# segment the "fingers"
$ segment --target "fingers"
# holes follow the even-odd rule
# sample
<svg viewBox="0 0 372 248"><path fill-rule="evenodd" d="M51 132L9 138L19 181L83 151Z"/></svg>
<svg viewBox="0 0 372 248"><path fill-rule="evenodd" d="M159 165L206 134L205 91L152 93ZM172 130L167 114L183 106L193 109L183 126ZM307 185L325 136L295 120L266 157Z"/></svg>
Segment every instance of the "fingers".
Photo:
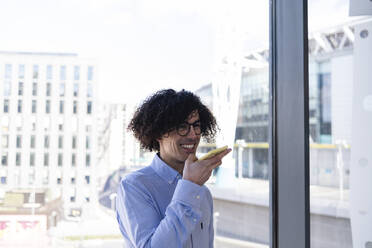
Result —
<svg viewBox="0 0 372 248"><path fill-rule="evenodd" d="M227 154L231 152L231 149L229 148L222 152L209 159L204 160L207 161L207 166L209 166L214 167L214 168L218 166L218 165L216 166L217 163L220 163L219 166L222 162L221 161L223 157L227 155Z"/></svg>
<svg viewBox="0 0 372 248"><path fill-rule="evenodd" d="M191 155L190 153L185 162L186 164L190 164L196 161L197 160L197 156L196 158L195 154L192 153Z"/></svg>

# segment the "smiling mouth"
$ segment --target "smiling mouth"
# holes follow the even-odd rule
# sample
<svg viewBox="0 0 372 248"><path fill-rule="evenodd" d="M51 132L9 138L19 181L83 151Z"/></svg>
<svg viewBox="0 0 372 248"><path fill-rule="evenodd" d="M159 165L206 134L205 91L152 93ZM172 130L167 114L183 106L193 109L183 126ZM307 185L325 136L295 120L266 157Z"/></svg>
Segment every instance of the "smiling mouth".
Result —
<svg viewBox="0 0 372 248"><path fill-rule="evenodd" d="M181 146L181 147L187 150L193 150L195 146L195 144L184 144L182 145Z"/></svg>

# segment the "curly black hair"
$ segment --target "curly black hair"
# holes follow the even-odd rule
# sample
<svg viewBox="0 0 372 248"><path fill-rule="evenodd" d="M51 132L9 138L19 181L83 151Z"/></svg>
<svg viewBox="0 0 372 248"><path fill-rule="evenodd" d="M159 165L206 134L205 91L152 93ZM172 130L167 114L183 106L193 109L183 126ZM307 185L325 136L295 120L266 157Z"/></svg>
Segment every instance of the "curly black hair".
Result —
<svg viewBox="0 0 372 248"><path fill-rule="evenodd" d="M201 126L201 136L208 142L213 141L218 129L217 123L215 118L209 109L203 104L198 96L189 91L183 90L177 92L172 89L165 89L156 92L145 100L136 110L133 117L128 126L128 130L133 132L135 137L139 140L141 147L150 151L160 151L159 143L157 140L169 132L173 130L180 124L184 122L194 110L198 110Z"/></svg>

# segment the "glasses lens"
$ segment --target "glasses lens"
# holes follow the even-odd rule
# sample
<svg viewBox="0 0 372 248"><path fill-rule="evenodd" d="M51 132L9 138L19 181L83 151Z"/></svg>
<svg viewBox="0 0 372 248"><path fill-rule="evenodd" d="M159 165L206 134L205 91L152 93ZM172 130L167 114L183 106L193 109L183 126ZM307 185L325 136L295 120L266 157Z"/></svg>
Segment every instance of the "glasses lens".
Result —
<svg viewBox="0 0 372 248"><path fill-rule="evenodd" d="M182 136L184 136L188 134L189 130L189 124L183 123L184 124L180 124L177 129L178 134Z"/></svg>
<svg viewBox="0 0 372 248"><path fill-rule="evenodd" d="M196 135L199 135L201 132L201 128L200 123L197 123L193 125L193 128Z"/></svg>

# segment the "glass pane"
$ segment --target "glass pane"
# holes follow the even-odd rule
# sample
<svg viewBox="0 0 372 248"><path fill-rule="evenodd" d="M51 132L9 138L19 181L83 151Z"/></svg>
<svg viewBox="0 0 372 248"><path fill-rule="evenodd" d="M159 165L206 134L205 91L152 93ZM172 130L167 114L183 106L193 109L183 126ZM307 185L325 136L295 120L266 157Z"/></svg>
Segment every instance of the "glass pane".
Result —
<svg viewBox="0 0 372 248"><path fill-rule="evenodd" d="M252 0L212 1L129 0L105 1L63 1L56 5L20 0L21 4L10 1L0 9L0 23L8 23L2 30L1 40L7 45L0 53L1 84L0 101L1 105L0 152L0 247L38 247L65 248L70 247L101 248L105 247L120 248L126 247L115 215L117 191L121 179L130 173L150 165L157 152L145 150L127 129L137 107L147 97L161 89L173 88L177 91L184 89L198 96L214 115L220 128L214 140L201 139L194 151L199 158L214 148L227 145L234 150L223 160L223 164L212 172L205 184L213 197L201 199L214 207L208 209L209 221L200 221L187 237L188 247L209 247L198 241L198 236L215 237L210 241L217 248L232 247L268 247L269 236L268 129L268 93L269 1ZM137 205L131 210L142 210L143 206ZM198 130L198 125L194 123L191 130ZM5 209L13 212L1 212Z"/></svg>
<svg viewBox="0 0 372 248"><path fill-rule="evenodd" d="M370 68L372 53L372 18L364 16L348 16L353 4L358 5L361 1L324 1L309 0L309 75L310 97L309 101L310 125L310 176L311 248L325 247L330 248L362 248L372 247L372 197L372 187L370 177L372 170L371 163L372 159L370 150L372 138L370 127L372 125L371 112L372 87L370 81L372 76Z"/></svg>

